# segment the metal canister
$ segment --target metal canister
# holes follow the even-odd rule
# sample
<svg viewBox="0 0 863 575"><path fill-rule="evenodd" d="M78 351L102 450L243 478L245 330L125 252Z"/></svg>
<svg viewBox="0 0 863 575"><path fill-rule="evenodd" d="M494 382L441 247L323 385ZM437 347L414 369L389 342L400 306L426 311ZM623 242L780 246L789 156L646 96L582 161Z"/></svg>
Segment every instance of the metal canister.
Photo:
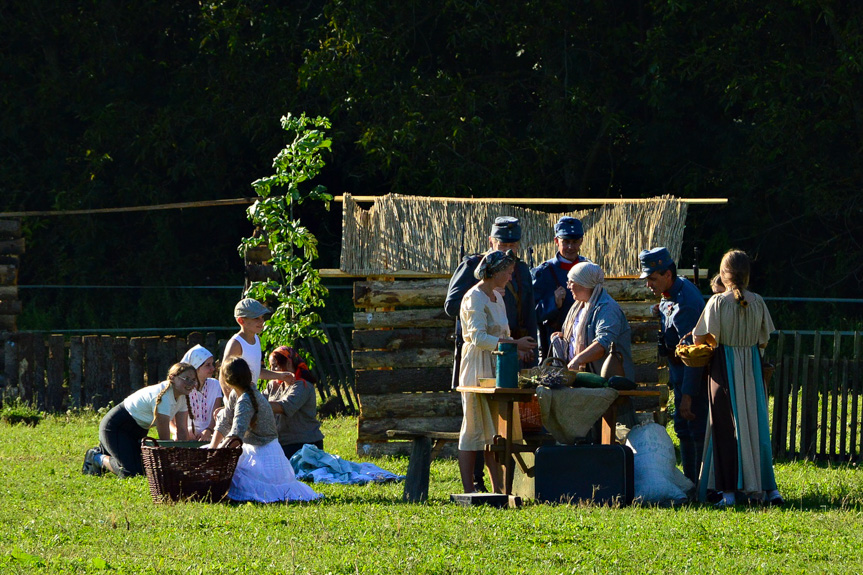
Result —
<svg viewBox="0 0 863 575"><path fill-rule="evenodd" d="M491 353L496 356L496 387L505 388L518 388L518 383L519 362L518 360L517 345L514 343L499 343L497 351Z"/></svg>

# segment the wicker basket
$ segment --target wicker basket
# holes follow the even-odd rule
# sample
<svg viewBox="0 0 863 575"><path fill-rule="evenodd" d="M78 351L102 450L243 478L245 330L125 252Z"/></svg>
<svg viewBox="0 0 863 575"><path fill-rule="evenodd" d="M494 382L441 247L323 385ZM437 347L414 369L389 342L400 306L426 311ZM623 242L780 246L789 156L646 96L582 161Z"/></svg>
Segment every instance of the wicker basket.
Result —
<svg viewBox="0 0 863 575"><path fill-rule="evenodd" d="M147 437L142 440L142 459L152 498L155 503L162 503L183 500L208 501L220 501L226 497L239 458L242 452L242 447L231 447L215 449L202 449L197 442L186 442L189 446L177 446L171 445L182 442L159 442L153 438Z"/></svg>
<svg viewBox="0 0 863 575"><path fill-rule="evenodd" d="M707 343L698 345L684 343L686 339L693 335L691 331L681 338L675 349L675 354L687 367L703 367L708 365L717 346L716 341L711 334L707 334Z"/></svg>
<svg viewBox="0 0 863 575"><path fill-rule="evenodd" d="M537 397L533 395L532 400L518 403L519 414L523 433L539 433L542 429L542 424L540 407L539 402Z"/></svg>
<svg viewBox="0 0 863 575"><path fill-rule="evenodd" d="M562 384L568 386L572 386L575 381L576 372L569 370L565 362L558 358L552 357L544 360L540 366L521 370L519 374L519 387L536 387L536 383L532 380L547 374L560 375Z"/></svg>

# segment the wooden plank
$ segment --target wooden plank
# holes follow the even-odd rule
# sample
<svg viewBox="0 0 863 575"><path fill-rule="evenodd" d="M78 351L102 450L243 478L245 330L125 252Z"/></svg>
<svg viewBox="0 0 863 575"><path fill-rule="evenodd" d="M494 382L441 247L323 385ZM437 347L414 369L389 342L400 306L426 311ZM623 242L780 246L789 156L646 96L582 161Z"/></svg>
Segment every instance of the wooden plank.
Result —
<svg viewBox="0 0 863 575"><path fill-rule="evenodd" d="M4 371L5 389L7 393L14 387L17 391L18 381L18 335L12 334L4 343ZM0 396L0 404L2 404L2 396Z"/></svg>
<svg viewBox="0 0 863 575"><path fill-rule="evenodd" d="M18 299L18 285L0 285L0 300L13 300Z"/></svg>
<svg viewBox="0 0 863 575"><path fill-rule="evenodd" d="M657 335L660 328L660 323L655 320L651 321L630 321L631 337L632 343L652 343L656 348L657 342Z"/></svg>
<svg viewBox="0 0 863 575"><path fill-rule="evenodd" d="M655 342L650 343L637 343L631 345L632 357L633 361L636 365L641 364L651 364L656 363L658 359L657 352L657 346Z"/></svg>
<svg viewBox="0 0 863 575"><path fill-rule="evenodd" d="M130 352L130 342L128 337L117 337L113 339L112 348L114 374L113 397L114 403L121 403L132 391L131 385Z"/></svg>
<svg viewBox="0 0 863 575"><path fill-rule="evenodd" d="M380 350L384 349L395 350L410 348L424 348L453 347L452 336L454 332L452 328L401 328L386 330L353 330L351 341L353 350Z"/></svg>
<svg viewBox="0 0 863 575"><path fill-rule="evenodd" d="M69 377L70 407L74 409L84 406L83 399L83 338L79 336L74 336L70 338L69 349Z"/></svg>
<svg viewBox="0 0 863 575"><path fill-rule="evenodd" d="M33 402L33 385L34 381L33 372L34 356L33 358L34 342L34 334L19 334L18 344L18 395L21 399L29 404Z"/></svg>
<svg viewBox="0 0 863 575"><path fill-rule="evenodd" d="M662 383L667 384L667 376L664 382L660 380L660 375L658 367L658 363L655 361L651 363L647 363L635 364L635 381L638 383ZM667 369L662 371L667 375Z"/></svg>
<svg viewBox="0 0 863 575"><path fill-rule="evenodd" d="M7 286L13 286L17 284L18 270L18 266L11 264L0 264L0 285Z"/></svg>
<svg viewBox="0 0 863 575"><path fill-rule="evenodd" d="M860 362L861 340L863 340L859 331L855 331L853 343L853 365L852 396L853 400L852 407L850 438L850 453L854 456L858 456L860 448L863 442L858 443L858 405L861 399L860 380ZM863 432L863 426L860 426L861 432Z"/></svg>
<svg viewBox="0 0 863 575"><path fill-rule="evenodd" d="M129 344L129 390L132 392L143 387L145 383L144 379L145 369L143 341L141 337L131 337Z"/></svg>
<svg viewBox="0 0 863 575"><path fill-rule="evenodd" d="M142 339L145 356L146 374L146 385L153 385L161 381L164 374L160 374L159 357L159 347L160 337L147 337Z"/></svg>
<svg viewBox="0 0 863 575"><path fill-rule="evenodd" d="M397 351L352 351L352 364L355 370L359 370L385 368L402 369L406 368L441 367L451 366L453 362L453 348L440 348L436 349L405 349Z"/></svg>
<svg viewBox="0 0 863 575"><path fill-rule="evenodd" d="M272 254L267 244L264 243L257 246L246 247L244 255L245 259L250 262L266 262L272 259Z"/></svg>
<svg viewBox="0 0 863 575"><path fill-rule="evenodd" d="M829 455L831 458L836 456L837 441L838 431L837 427L838 411L838 398L840 386L839 378L841 342L841 335L838 331L834 331L834 352L832 361L830 363L830 380L828 384L830 403L830 420Z"/></svg>
<svg viewBox="0 0 863 575"><path fill-rule="evenodd" d="M777 380L774 390L774 419L775 429L774 442L775 446L774 451L779 459L785 459L787 448L788 425L789 393L787 364L783 361L784 357L784 347L786 336L781 330L778 335L776 359L774 360L775 372L774 376Z"/></svg>
<svg viewBox="0 0 863 575"><path fill-rule="evenodd" d="M791 414L789 420L790 437L789 446L790 455L796 457L798 453L797 448L798 429L802 429L802 422L798 427L798 400L801 387L800 372L803 359L801 356L801 335L795 331L794 334L794 350L792 358L793 364L791 367L792 371L791 392Z"/></svg>
<svg viewBox="0 0 863 575"><path fill-rule="evenodd" d="M397 393L378 395L365 395L361 397L360 417L373 419L391 418L428 417L462 417L461 397L460 393L451 392L427 393Z"/></svg>
<svg viewBox="0 0 863 575"><path fill-rule="evenodd" d="M373 281L355 282L353 286L353 299L355 307L360 308L387 307L429 307L442 308L447 294L448 286L448 279L428 279L424 280L404 281Z"/></svg>
<svg viewBox="0 0 863 575"><path fill-rule="evenodd" d="M32 370L32 385L33 403L41 410L45 411L47 408L46 373L47 355L47 348L44 340L42 334L33 334L33 342L32 355L33 359Z"/></svg>
<svg viewBox="0 0 863 575"><path fill-rule="evenodd" d="M657 303L654 301L622 301L617 303L624 313L626 317L630 322L637 321L650 321L655 319L653 312L653 307Z"/></svg>
<svg viewBox="0 0 863 575"><path fill-rule="evenodd" d="M17 219L0 219L0 237L11 237L13 238L20 237L22 232L21 220Z"/></svg>
<svg viewBox="0 0 863 575"><path fill-rule="evenodd" d="M329 392L327 388L325 373L321 360L316 348L316 342L314 338L303 338L304 346L309 352L314 360L314 365L313 372L316 376L318 380L316 387L319 396L322 401L326 400L329 396Z"/></svg>
<svg viewBox="0 0 863 575"><path fill-rule="evenodd" d="M405 431L437 431L456 432L460 430L462 417L431 417L389 418L376 419L358 418L358 440L387 440L386 431L390 429L397 429Z"/></svg>
<svg viewBox="0 0 863 575"><path fill-rule="evenodd" d="M2 299L0 302L0 315L20 315L22 310L22 301L15 299Z"/></svg>
<svg viewBox="0 0 863 575"><path fill-rule="evenodd" d="M829 424L828 409L830 401L829 390L829 380L830 360L826 358L821 358L820 369L816 375L818 379L820 401L819 405L820 409L820 415L818 423L819 436L817 456L829 456L827 449L827 442L829 431Z"/></svg>
<svg viewBox="0 0 863 575"><path fill-rule="evenodd" d="M17 238L15 239L0 240L0 255L21 255L25 253L25 242L24 238Z"/></svg>
<svg viewBox="0 0 863 575"><path fill-rule="evenodd" d="M55 334L48 337L48 356L46 372L47 377L46 394L46 406L49 411L54 412L61 412L63 409L63 383L66 360L65 339L63 335Z"/></svg>
<svg viewBox="0 0 863 575"><path fill-rule="evenodd" d="M808 379L811 375L811 380L804 379L804 402L802 408L804 438L800 445L809 460L814 460L817 452L817 432L818 426L819 388L820 382L819 375L821 367L821 332L816 331L814 338L813 350L814 354L809 369L803 376Z"/></svg>
<svg viewBox="0 0 863 575"><path fill-rule="evenodd" d="M659 301L647 287L645 280L634 278L607 278L603 285L611 297L619 303L629 300L649 300L656 304Z"/></svg>
<svg viewBox="0 0 863 575"><path fill-rule="evenodd" d="M197 331L195 331L190 333L187 337L185 346L186 350L190 349L196 345L201 345L205 347L204 342L204 333Z"/></svg>
<svg viewBox="0 0 863 575"><path fill-rule="evenodd" d="M453 329L455 320L446 315L442 308L429 309L388 311L374 311L354 312L353 317L353 323L356 329L401 328L414 328L445 327Z"/></svg>
<svg viewBox="0 0 863 575"><path fill-rule="evenodd" d="M99 346L99 362L101 393L101 407L107 406L111 401L115 399L114 382L114 337L105 335L100 337Z"/></svg>
<svg viewBox="0 0 863 575"><path fill-rule="evenodd" d="M387 370L360 370L356 372L356 389L362 403L365 395L390 393L451 391L451 383L452 371L451 367L401 369Z"/></svg>
<svg viewBox="0 0 863 575"><path fill-rule="evenodd" d="M17 315L0 315L0 331L11 331L13 332L17 330Z"/></svg>
<svg viewBox="0 0 863 575"><path fill-rule="evenodd" d="M159 381L163 381L167 376L169 370L177 361L177 336L166 336L160 339L158 347L159 363Z"/></svg>
<svg viewBox="0 0 863 575"><path fill-rule="evenodd" d="M839 449L839 453L843 459L847 459L848 455L847 450L847 441L848 389L849 363L848 358L842 358L841 395L841 404Z"/></svg>
<svg viewBox="0 0 863 575"><path fill-rule="evenodd" d="M88 335L83 337L83 356L84 360L83 365L84 369L83 378L83 397L84 405L91 405L98 408L97 402L99 391L99 356L98 352L99 336L93 335Z"/></svg>
<svg viewBox="0 0 863 575"><path fill-rule="evenodd" d="M252 282L256 281L281 280L280 275L273 265L259 264L246 264L245 269L246 277Z"/></svg>

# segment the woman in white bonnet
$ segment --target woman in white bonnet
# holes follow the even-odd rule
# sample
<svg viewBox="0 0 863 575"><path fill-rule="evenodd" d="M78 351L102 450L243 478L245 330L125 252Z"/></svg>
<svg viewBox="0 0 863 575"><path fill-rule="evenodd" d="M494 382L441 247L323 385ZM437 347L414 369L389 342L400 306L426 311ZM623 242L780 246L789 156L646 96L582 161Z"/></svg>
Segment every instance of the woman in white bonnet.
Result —
<svg viewBox="0 0 863 575"><path fill-rule="evenodd" d="M602 268L591 262L581 262L572 267L567 274L567 285L575 299L575 303L570 309L563 323L563 331L552 334L551 342L554 356L562 359L567 362L570 369L576 370L585 365L589 371L599 374L604 360L612 344L622 353L625 377L634 381L635 372L631 351L631 329L624 313L618 304L603 287L605 277Z"/></svg>
<svg viewBox="0 0 863 575"><path fill-rule="evenodd" d="M195 345L183 356L182 361L191 365L196 369L198 384L194 390L188 395L191 408L189 419L189 430L191 435L193 429L191 425L194 419L194 431L195 439L199 441L210 441L215 426L214 411L223 406L223 394L218 380L211 377L215 371L214 357L206 348L200 345Z"/></svg>

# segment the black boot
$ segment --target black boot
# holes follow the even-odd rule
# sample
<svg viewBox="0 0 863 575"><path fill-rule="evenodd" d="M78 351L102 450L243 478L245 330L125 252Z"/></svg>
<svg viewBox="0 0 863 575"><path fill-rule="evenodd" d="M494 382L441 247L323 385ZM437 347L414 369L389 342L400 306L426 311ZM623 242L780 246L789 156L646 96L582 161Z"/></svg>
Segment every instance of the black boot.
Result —
<svg viewBox="0 0 863 575"><path fill-rule="evenodd" d="M694 483L697 483L700 464L700 453L696 454L696 442L690 438L680 438L680 447L681 461L684 475Z"/></svg>

